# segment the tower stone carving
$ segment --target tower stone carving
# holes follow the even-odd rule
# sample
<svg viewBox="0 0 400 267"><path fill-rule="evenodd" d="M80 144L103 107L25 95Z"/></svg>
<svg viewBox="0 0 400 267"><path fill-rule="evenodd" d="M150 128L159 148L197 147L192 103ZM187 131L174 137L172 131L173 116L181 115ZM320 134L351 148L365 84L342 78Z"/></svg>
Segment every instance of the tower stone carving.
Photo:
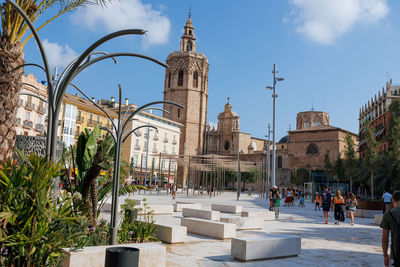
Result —
<svg viewBox="0 0 400 267"><path fill-rule="evenodd" d="M184 27L184 32L180 44L180 51L173 52L167 58L166 62L168 66L165 74L164 97L164 101L172 101L184 105L184 110L168 104L164 105L164 109L168 110L170 114L164 114L164 117L182 123L180 141L179 154L186 156L203 154L204 142L204 131L206 130L207 112L208 84L208 76L209 66L207 57L203 54L196 52L196 39L194 33L194 29L190 15ZM183 169L178 169L178 183L183 184L185 181L187 170Z"/></svg>

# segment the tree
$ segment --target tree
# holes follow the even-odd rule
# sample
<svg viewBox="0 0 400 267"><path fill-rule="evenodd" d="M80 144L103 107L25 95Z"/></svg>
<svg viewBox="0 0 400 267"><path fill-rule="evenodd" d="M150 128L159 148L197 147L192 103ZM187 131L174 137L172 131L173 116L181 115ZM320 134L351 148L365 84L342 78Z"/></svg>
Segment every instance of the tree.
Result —
<svg viewBox="0 0 400 267"><path fill-rule="evenodd" d="M237 172L227 169L225 172L225 182L227 186L230 183L232 183L232 189L234 189L234 184L237 180Z"/></svg>
<svg viewBox="0 0 400 267"><path fill-rule="evenodd" d="M344 162L341 156L341 153L338 153L334 164L332 167L334 175L336 175L337 179L340 180L345 178L345 175Z"/></svg>
<svg viewBox="0 0 400 267"><path fill-rule="evenodd" d="M366 143L366 152L365 156L363 160L363 164L365 168L369 170L370 174L370 181L371 199L375 198L374 197L374 172L375 168L379 161L379 157L378 148L379 144L376 140L375 136L375 132L373 128L370 124L371 123L367 122L366 127L365 139Z"/></svg>
<svg viewBox="0 0 400 267"><path fill-rule="evenodd" d="M245 188L246 183L253 183L255 182L257 177L258 177L258 169L256 168L252 168L245 172L241 172L241 180L243 183L243 191Z"/></svg>
<svg viewBox="0 0 400 267"><path fill-rule="evenodd" d="M292 172L292 174L291 183L295 185L302 186L304 185L304 183L312 181L311 180L311 173L308 169L302 168L301 168Z"/></svg>
<svg viewBox="0 0 400 267"><path fill-rule="evenodd" d="M355 144L353 139L351 135L347 133L345 138L346 144L344 154L344 165L345 173L349 178L350 189L350 193L352 193L352 185L353 179L357 173L357 161L355 149Z"/></svg>
<svg viewBox="0 0 400 267"><path fill-rule="evenodd" d="M390 119L388 125L388 130L386 138L389 144L388 147L388 155L391 167L391 173L390 178L391 176L390 186L393 188L399 185L400 181L400 122L400 101L394 101L390 104L389 109Z"/></svg>
<svg viewBox="0 0 400 267"><path fill-rule="evenodd" d="M16 135L15 128L17 107L18 109L19 96L22 85L23 68L13 71L17 67L24 63L23 48L26 43L33 35L26 36L29 29L27 23L23 20L21 15L8 3L2 2L0 9L1 17L0 40L0 96L0 137L2 145L0 147L0 163L6 159L11 157L14 150ZM49 14L50 18L36 29L40 30L52 21L60 16L77 8L94 2L90 0L68 0L62 1L30 0L20 0L16 2L25 12L31 21L34 22L44 14L48 14L47 10L57 10L54 8L57 4L60 7L55 14ZM94 0L98 3L105 3L106 0Z"/></svg>

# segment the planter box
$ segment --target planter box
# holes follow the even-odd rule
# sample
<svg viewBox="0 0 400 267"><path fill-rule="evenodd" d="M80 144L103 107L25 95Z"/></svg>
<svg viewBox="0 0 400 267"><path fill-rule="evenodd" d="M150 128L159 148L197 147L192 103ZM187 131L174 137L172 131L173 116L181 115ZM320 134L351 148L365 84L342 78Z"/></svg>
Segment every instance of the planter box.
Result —
<svg viewBox="0 0 400 267"><path fill-rule="evenodd" d="M158 243L128 243L130 244L125 244L105 246L97 246L85 247L79 250L71 252L69 250L71 249L63 249L69 254L62 263L61 267L104 267L105 263L105 259L106 249L110 247L132 247L140 249L139 256L139 267L164 267L166 260L166 248Z"/></svg>
<svg viewBox="0 0 400 267"><path fill-rule="evenodd" d="M382 200L378 201L368 200L358 200L358 207L359 209L368 210L382 210L383 206L383 202Z"/></svg>

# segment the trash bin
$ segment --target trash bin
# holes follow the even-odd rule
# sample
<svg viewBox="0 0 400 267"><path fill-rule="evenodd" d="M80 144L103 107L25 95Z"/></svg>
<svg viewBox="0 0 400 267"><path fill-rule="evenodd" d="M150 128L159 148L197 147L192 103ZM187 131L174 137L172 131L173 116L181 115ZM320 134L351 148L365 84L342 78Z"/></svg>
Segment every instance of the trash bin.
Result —
<svg viewBox="0 0 400 267"><path fill-rule="evenodd" d="M106 249L105 267L138 267L139 265L139 250L138 248L126 247L112 247Z"/></svg>

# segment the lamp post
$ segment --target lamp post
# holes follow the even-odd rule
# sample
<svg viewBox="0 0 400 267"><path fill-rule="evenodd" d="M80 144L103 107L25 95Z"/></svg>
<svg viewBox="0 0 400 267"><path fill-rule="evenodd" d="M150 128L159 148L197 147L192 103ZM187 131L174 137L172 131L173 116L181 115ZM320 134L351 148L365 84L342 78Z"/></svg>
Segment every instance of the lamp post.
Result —
<svg viewBox="0 0 400 267"><path fill-rule="evenodd" d="M266 89L274 90L272 95L273 99L273 131L272 129L273 136L272 141L273 145L272 168L272 177L271 186L275 186L276 156L275 142L276 132L276 99L278 96L276 93L276 82L278 81L282 81L285 79L280 77L275 77L278 72L276 65L277 64L274 64L272 74L273 72L273 86L267 86Z"/></svg>
<svg viewBox="0 0 400 267"><path fill-rule="evenodd" d="M268 125L268 135L265 137L268 137L268 143L267 158L266 162L267 166L267 199L269 199L270 181L271 172L270 167L271 166L270 161L270 137L271 131L270 122Z"/></svg>

